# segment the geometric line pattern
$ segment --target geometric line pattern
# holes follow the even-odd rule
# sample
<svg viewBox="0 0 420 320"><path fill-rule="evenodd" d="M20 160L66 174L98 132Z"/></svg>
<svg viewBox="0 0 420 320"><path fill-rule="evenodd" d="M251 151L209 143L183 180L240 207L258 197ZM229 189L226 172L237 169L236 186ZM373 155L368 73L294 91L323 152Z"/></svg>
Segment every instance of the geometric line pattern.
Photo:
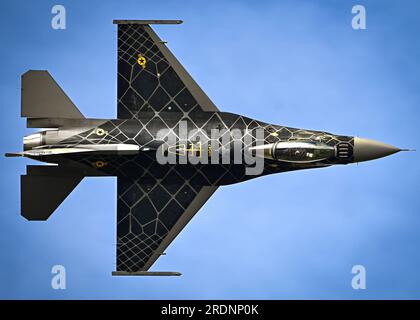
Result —
<svg viewBox="0 0 420 320"><path fill-rule="evenodd" d="M335 147L339 146L341 157L307 164L285 163L267 159L264 162L264 170L259 176L275 173L352 162L354 137L334 135L326 132L299 129L268 124L239 115L225 112L204 111L165 57L143 25L135 24L120 24L118 28L118 120L106 120L100 125L89 128L60 142L59 145L72 146L83 144L131 144L139 146L141 151L135 155L107 155L103 153L92 153L72 154L54 157L50 155L49 159L63 159L75 161L79 166L93 168L101 174L117 176L117 271L142 271L145 266L193 201L199 197L203 186L218 186L236 183L257 177L246 174L246 164L200 164L160 165L156 160L156 149L165 141L157 139L157 132L162 129L169 129L168 134L174 137L171 141L180 141L178 134L181 121L186 122L188 130L194 130L203 138L202 143L210 143L212 129L226 130L231 137L227 141L233 141L232 130L237 128L243 133L239 140L242 151L258 142L254 129L263 129L264 133L263 141L257 143L269 144L281 141L316 141ZM232 142L220 141L219 150L232 150ZM144 59L142 65L138 62L139 56ZM100 160L101 167L93 167ZM191 137L190 144L195 137Z"/></svg>
<svg viewBox="0 0 420 320"><path fill-rule="evenodd" d="M118 81L117 85L118 95L118 119L125 119L136 118L140 112L187 112L193 110L202 110L183 82L179 77L163 54L158 48L151 37L145 29L143 25L135 24L118 25ZM146 60L143 65L138 64L139 55Z"/></svg>
<svg viewBox="0 0 420 320"><path fill-rule="evenodd" d="M182 215L201 189L201 187L195 188L181 178L178 183L155 180L154 182L144 183L142 181L119 177L118 180L117 244L117 271L142 271L144 266L154 253L168 233ZM168 171L168 175L172 173Z"/></svg>
<svg viewBox="0 0 420 320"><path fill-rule="evenodd" d="M150 147L151 151L143 151L136 155L126 156L107 156L103 154L77 154L67 156L80 163L90 166L100 160L108 165L98 169L101 173L118 176L117 249L117 271L140 271L144 266L199 192L203 186L218 186L236 183L257 177L245 175L245 166L232 164L202 165L161 165L157 163L155 150L162 142L155 139L158 130L165 127L170 129L170 133L177 137L179 122L186 121L188 128L196 128L209 140L211 129L240 129L244 134L241 141L256 128L264 129L264 144L273 143L277 141L318 141L333 146L346 143L351 147L353 143L352 137L338 136L323 132L298 129L267 124L241 116L222 112L193 112L185 113L174 112L170 115L161 112L151 117L149 113L140 113L136 119L122 120L110 120L99 126L60 142L64 144L117 143L137 144L141 147ZM261 175L313 167L317 164L290 164L266 160L264 170ZM351 156L347 159L335 159L333 163L346 163L351 161ZM322 161L318 166L328 166L330 161ZM105 135L98 136L98 128L101 133L106 131ZM248 147L243 144L242 148ZM227 148L231 146L221 146Z"/></svg>

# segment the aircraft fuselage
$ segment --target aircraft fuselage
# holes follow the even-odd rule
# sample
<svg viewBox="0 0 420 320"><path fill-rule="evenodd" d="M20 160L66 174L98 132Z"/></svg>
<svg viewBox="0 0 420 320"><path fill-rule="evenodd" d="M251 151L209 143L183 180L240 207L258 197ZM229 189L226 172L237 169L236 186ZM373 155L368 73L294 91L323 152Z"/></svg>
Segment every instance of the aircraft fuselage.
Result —
<svg viewBox="0 0 420 320"><path fill-rule="evenodd" d="M41 132L26 138L25 150L43 150L48 153L30 157L35 159L65 166L77 167L93 175L121 175L133 177L147 177L148 169L153 168L155 176L159 171L165 172L165 167L173 165L178 166L184 177L198 174L196 179L207 185L221 185L230 184L269 174L294 170L323 167L335 164L346 164L353 161L354 138L350 136L335 135L327 132L293 128L262 122L243 116L225 112L197 112L186 115L181 112L162 112L157 115L145 112L134 119L124 119L106 120L94 119L78 120L78 126L71 126L61 119L60 128ZM174 154L176 162L164 164L158 159L159 147L167 153L162 156ZM263 165L259 173L246 174L246 168L255 167L258 160L263 160ZM259 156L251 151L257 145L264 149ZM87 152L77 152L80 148L93 148L98 147L97 151ZM74 148L76 152L60 153L65 148ZM242 159L235 159L239 151Z"/></svg>

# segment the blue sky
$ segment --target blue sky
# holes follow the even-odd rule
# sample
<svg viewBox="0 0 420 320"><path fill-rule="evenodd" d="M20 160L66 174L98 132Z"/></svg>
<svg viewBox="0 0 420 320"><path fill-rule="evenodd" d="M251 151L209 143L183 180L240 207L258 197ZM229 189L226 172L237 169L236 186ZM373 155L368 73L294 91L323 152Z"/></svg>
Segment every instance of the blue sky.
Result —
<svg viewBox="0 0 420 320"><path fill-rule="evenodd" d="M0 218L0 298L68 299L81 298L176 299L306 299L327 299L420 298L420 243L419 152L398 154L372 162L268 176L244 183L220 188L154 265L153 270L181 271L182 277L111 277L115 264L115 178L86 178L47 222L26 222L19 214L19 177L31 160L0 158L1 177L0 194L2 206ZM0 25L2 44L0 51L2 71L0 75L1 153L21 150L21 137L29 132L20 116L20 75L29 69L47 69L85 115L94 118L112 118L116 116L116 28L111 19L183 19L185 24L174 26L157 26L155 30L220 109L241 114L271 123L372 138L401 147L417 148L420 96L419 4L415 1L189 1L60 1L2 2ZM351 7L356 4L364 4L367 11L367 30L356 31L351 28ZM53 4L63 4L67 10L67 29L59 31L50 28ZM67 290L51 289L51 267L57 264L65 265L67 273ZM367 272L367 290L353 290L351 268L358 264L364 265Z"/></svg>

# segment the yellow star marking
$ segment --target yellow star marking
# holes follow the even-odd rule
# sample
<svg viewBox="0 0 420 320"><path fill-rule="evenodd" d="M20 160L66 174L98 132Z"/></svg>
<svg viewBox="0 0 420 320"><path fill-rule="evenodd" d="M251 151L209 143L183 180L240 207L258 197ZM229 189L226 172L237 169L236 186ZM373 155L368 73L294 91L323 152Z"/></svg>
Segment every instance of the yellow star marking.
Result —
<svg viewBox="0 0 420 320"><path fill-rule="evenodd" d="M101 160L95 162L95 166L98 168L101 168L107 165L107 163L103 161L99 161Z"/></svg>
<svg viewBox="0 0 420 320"><path fill-rule="evenodd" d="M103 135L107 134L107 130L106 132L105 130L101 128L97 128L95 132L95 134L99 136L103 136Z"/></svg>
<svg viewBox="0 0 420 320"><path fill-rule="evenodd" d="M144 69L146 67L146 63L147 61L145 57L140 54L138 54L138 55L137 63Z"/></svg>

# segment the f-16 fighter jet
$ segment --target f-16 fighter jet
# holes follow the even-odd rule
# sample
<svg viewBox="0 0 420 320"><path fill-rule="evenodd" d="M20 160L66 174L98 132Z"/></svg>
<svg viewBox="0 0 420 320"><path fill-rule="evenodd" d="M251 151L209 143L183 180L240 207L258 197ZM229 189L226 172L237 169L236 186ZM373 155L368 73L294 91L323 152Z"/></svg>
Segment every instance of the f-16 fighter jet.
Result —
<svg viewBox="0 0 420 320"><path fill-rule="evenodd" d="M373 140L318 131L286 127L255 120L245 116L220 111L196 83L152 29L150 24L180 24L180 20L114 20L118 27L118 119L86 119L47 71L30 70L22 75L21 116L27 117L27 128L43 128L42 131L23 137L23 152L9 153L5 156L22 156L54 165L27 165L26 175L21 175L21 215L29 220L47 220L84 177L117 176L117 223L116 270L112 275L181 275L177 272L148 271L154 263L219 186L233 184L265 175L295 170L341 165L380 158L401 151L401 149Z"/></svg>

